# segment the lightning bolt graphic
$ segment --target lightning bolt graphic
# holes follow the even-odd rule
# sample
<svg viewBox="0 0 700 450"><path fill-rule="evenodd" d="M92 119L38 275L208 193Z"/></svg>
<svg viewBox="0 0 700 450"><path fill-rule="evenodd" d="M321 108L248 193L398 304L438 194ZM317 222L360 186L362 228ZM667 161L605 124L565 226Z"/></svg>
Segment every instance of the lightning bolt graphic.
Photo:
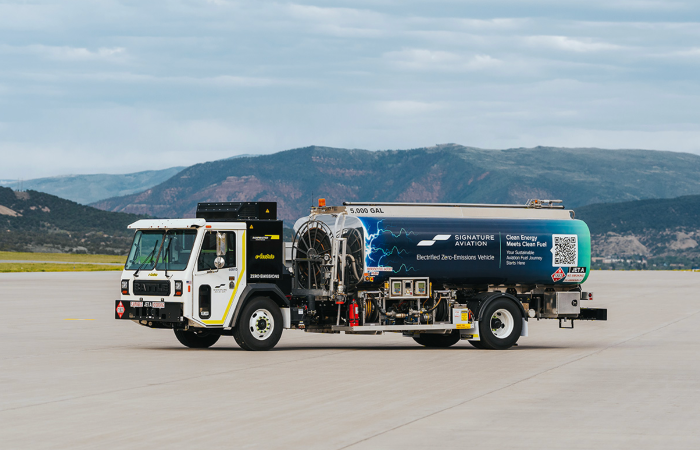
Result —
<svg viewBox="0 0 700 450"><path fill-rule="evenodd" d="M408 253L408 251L404 249L400 249L399 250L397 246L394 246L390 251L386 251L386 250L380 247L375 249L376 251L382 253L382 256L380 256L377 262L377 266L382 264L382 259L388 256L391 256L396 250L396 254L399 255L403 254Z"/></svg>
<svg viewBox="0 0 700 450"><path fill-rule="evenodd" d="M413 271L417 271L418 270L413 267L407 266L404 264L402 264L397 270L393 270L393 273L398 273L402 271L402 269L406 271L407 272Z"/></svg>
<svg viewBox="0 0 700 450"><path fill-rule="evenodd" d="M409 253L404 249L398 249L397 245L388 251L378 245L376 248L374 244L376 239L385 234L389 234L394 238L398 238L404 235L407 237L416 233L415 232L406 230L405 228L401 228L397 233L382 226L383 219L376 221L376 230L373 234L366 233L365 241L367 252L367 261L368 265L381 266L382 259L393 254L395 250L397 255L401 255L403 253Z"/></svg>
<svg viewBox="0 0 700 450"><path fill-rule="evenodd" d="M408 251L404 249L400 249L399 250L397 246L394 246L391 250L387 251L382 248L377 248L376 250L380 252L385 256L389 256L393 254L395 250L397 255L399 255L403 253L408 253Z"/></svg>

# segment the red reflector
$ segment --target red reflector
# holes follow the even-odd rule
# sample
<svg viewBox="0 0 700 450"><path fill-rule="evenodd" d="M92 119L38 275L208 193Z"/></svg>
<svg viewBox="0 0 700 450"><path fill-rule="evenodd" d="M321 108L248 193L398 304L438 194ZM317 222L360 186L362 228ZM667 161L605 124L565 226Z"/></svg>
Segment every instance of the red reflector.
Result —
<svg viewBox="0 0 700 450"><path fill-rule="evenodd" d="M128 295L128 291L126 290L122 290L122 294L124 295Z"/></svg>
<svg viewBox="0 0 700 450"><path fill-rule="evenodd" d="M205 228L211 228L211 225L206 225Z"/></svg>
<svg viewBox="0 0 700 450"><path fill-rule="evenodd" d="M191 286L188 285L188 292L191 292Z"/></svg>

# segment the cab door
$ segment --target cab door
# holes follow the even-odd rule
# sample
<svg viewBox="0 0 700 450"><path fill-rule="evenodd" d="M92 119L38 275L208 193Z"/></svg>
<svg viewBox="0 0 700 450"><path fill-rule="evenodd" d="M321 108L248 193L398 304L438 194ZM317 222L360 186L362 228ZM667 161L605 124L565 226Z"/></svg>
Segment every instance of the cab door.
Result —
<svg viewBox="0 0 700 450"><path fill-rule="evenodd" d="M205 232L199 254L197 258L193 280L193 317L205 324L213 326L224 325L225 316L228 312L233 301L233 295L237 288L239 268L239 232L233 231L217 231L226 237L226 253L223 268L217 269L214 262L217 256L216 249L216 242L217 230Z"/></svg>

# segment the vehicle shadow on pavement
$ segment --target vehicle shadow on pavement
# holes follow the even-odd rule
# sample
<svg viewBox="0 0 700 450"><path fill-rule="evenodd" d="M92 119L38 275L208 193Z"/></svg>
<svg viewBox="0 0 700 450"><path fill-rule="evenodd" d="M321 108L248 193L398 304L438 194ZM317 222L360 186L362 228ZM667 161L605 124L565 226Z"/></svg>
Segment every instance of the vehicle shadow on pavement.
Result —
<svg viewBox="0 0 700 450"><path fill-rule="evenodd" d="M470 346L457 346L446 348L429 348L416 345L394 346L390 345L364 346L342 346L334 345L332 346L279 346L267 351L260 352L258 353L289 351L321 351L336 350L359 351L363 350L378 351L429 351L433 352L440 351L461 351L490 352L494 350L483 350L474 348ZM143 347L135 348L132 350L166 351L246 351L237 346L219 346L203 349L195 349L175 346L169 347ZM547 346L530 346L524 347L520 346L511 348L507 351L522 350L536 350L561 349L567 347Z"/></svg>

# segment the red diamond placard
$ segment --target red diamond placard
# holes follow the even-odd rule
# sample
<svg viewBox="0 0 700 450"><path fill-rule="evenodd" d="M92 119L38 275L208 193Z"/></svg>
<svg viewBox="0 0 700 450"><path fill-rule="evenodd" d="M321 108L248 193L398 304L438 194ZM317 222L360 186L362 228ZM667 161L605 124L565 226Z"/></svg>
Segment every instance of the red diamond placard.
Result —
<svg viewBox="0 0 700 450"><path fill-rule="evenodd" d="M556 282L562 280L566 276L564 272L561 267L555 272L555 273L551 275L553 281Z"/></svg>
<svg viewBox="0 0 700 450"><path fill-rule="evenodd" d="M121 301L120 301L116 309L117 315L118 313L119 318L123 318L122 317L125 311L125 309Z"/></svg>

